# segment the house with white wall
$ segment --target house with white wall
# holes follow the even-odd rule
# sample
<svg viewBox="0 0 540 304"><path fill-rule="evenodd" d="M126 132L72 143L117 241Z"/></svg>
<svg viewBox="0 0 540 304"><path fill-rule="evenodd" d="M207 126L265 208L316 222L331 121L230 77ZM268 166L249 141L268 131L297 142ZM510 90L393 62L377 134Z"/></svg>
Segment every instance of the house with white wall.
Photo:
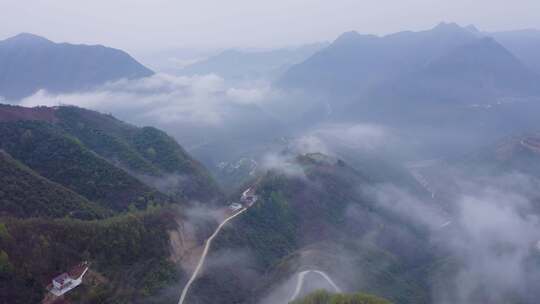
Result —
<svg viewBox="0 0 540 304"><path fill-rule="evenodd" d="M53 278L52 281L51 287L49 291L56 296L61 296L73 289L81 284L84 276L88 270L88 264L89 263L85 262L75 267L68 273L63 273Z"/></svg>

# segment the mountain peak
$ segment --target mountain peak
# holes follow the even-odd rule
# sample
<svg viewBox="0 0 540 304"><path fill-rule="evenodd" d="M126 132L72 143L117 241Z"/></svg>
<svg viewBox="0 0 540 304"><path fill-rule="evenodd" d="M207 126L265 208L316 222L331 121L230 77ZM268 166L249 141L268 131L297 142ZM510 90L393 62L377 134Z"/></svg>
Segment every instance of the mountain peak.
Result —
<svg viewBox="0 0 540 304"><path fill-rule="evenodd" d="M480 32L476 26L472 24L469 25L464 28L473 33L480 33Z"/></svg>
<svg viewBox="0 0 540 304"><path fill-rule="evenodd" d="M349 31L341 34L336 40L336 42L341 41L349 41L357 39L361 36L358 32L354 31Z"/></svg>
<svg viewBox="0 0 540 304"><path fill-rule="evenodd" d="M19 44L42 44L46 43L48 44L53 42L41 36L29 33L21 33L19 34L14 36L6 39L4 42L16 43Z"/></svg>
<svg viewBox="0 0 540 304"><path fill-rule="evenodd" d="M32 95L41 89L46 90L50 93L64 93L91 89L110 81L114 81L125 78L133 79L151 76L153 72L139 63L125 52L115 49L99 46L78 45L67 43L56 43L37 35L26 33L22 33L13 37L0 41L0 70L3 75L11 75L0 82L0 96L7 100L17 100ZM69 60L59 60L62 58L69 58Z"/></svg>
<svg viewBox="0 0 540 304"><path fill-rule="evenodd" d="M375 38L378 36L370 35L363 35L361 34L356 31L350 31L342 33L336 40L335 40L333 44L347 44L356 42L363 38Z"/></svg>
<svg viewBox="0 0 540 304"><path fill-rule="evenodd" d="M452 22L450 23L442 22L435 26L433 30L442 31L448 31L463 30L463 28L456 23Z"/></svg>

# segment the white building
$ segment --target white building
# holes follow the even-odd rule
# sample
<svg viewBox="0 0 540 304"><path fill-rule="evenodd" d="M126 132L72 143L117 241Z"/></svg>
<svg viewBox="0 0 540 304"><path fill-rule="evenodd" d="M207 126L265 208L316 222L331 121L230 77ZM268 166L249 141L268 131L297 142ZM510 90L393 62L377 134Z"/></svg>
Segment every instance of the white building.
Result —
<svg viewBox="0 0 540 304"><path fill-rule="evenodd" d="M86 264L82 264L80 270L74 272L75 277L71 276L67 273L63 273L52 280L52 287L49 291L56 296L60 296L80 285L85 274L88 270L88 266ZM82 274L81 272L82 269Z"/></svg>
<svg viewBox="0 0 540 304"><path fill-rule="evenodd" d="M236 211L242 208L243 206L241 204L237 203L232 203L229 207L232 211Z"/></svg>

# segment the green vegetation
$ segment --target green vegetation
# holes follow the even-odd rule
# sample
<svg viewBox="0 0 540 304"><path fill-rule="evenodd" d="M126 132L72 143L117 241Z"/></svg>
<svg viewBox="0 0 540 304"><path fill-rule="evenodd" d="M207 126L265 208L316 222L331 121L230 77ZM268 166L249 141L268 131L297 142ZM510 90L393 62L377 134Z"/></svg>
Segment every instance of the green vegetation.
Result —
<svg viewBox="0 0 540 304"><path fill-rule="evenodd" d="M253 302L279 284L287 280L303 265L315 265L331 273L335 270L336 280L345 279L354 289L382 295L395 302L404 304L431 303L427 283L431 258L428 254L420 254L429 245L421 230L375 204L373 198L363 189L375 186L374 182L343 162L320 156L303 155L289 162L299 174L288 175L278 171L270 171L256 183L256 192L259 197L258 202L230 226L225 228L214 241L212 253L217 257L229 256L238 252L245 254L248 258L228 264L210 265L194 285L191 301L207 303L228 302ZM247 269L258 274L257 280L241 280L250 274L238 268Z"/></svg>
<svg viewBox="0 0 540 304"><path fill-rule="evenodd" d="M18 217L35 217L39 216L48 217L71 217L85 219L93 219L106 217L111 214L106 209L92 202L59 184L47 180L19 162L10 157L8 154L0 150L0 194L0 214Z"/></svg>
<svg viewBox="0 0 540 304"><path fill-rule="evenodd" d="M7 106L0 106L0 112L5 109L8 118L20 112L31 119L0 120L1 149L5 151L0 156L1 183L0 188L0 214L21 217L43 216L48 217L69 217L85 219L102 218L126 211L145 210L148 206L163 205L173 202L182 203L192 200L210 202L221 196L221 192L205 168L192 158L168 134L151 127L139 128L120 121L111 116L75 107L61 107L50 109L46 120L39 120L40 109Z"/></svg>
<svg viewBox="0 0 540 304"><path fill-rule="evenodd" d="M265 186L260 188L264 191L260 202L256 204L247 212L245 216L240 217L235 223L234 229L225 230L215 242L215 248L228 247L232 244L239 249L246 247L254 250L258 266L262 270L266 269L272 266L285 256L291 253L297 248L298 220L298 215L294 213L288 200L283 194L283 188L287 180L279 176L273 176L265 179Z"/></svg>
<svg viewBox="0 0 540 304"><path fill-rule="evenodd" d="M178 266L171 262L167 260L162 259L153 264L153 266L142 277L141 287L140 291L141 295L146 296L150 296L154 294L158 291L176 282L180 279L180 275L177 270Z"/></svg>
<svg viewBox="0 0 540 304"><path fill-rule="evenodd" d="M74 107L42 108L27 108L0 105L0 235L0 303L39 303L47 292L45 288L53 277L84 261L92 263L88 281L68 295L67 300L76 303L132 303L155 295L158 291L179 281L183 274L170 261L169 231L178 229L179 214L174 204L183 206L189 200L209 202L221 196L221 192L205 169L188 155L173 139L163 132L150 127L140 128L122 122L111 116Z"/></svg>
<svg viewBox="0 0 540 304"><path fill-rule="evenodd" d="M178 273L168 260L170 254L168 230L177 229L174 212L168 209L158 209L150 211L128 214L97 221L84 221L69 219L32 219L24 220L8 218L2 220L10 235L0 240L0 290L0 303L36 303L40 301L45 292L45 287L55 275L65 271L84 260L91 261L92 271L98 271L109 280L108 286L119 288L121 290L109 289L106 303L114 303L121 299L128 300L135 295L144 296L151 295L164 286L178 279Z"/></svg>
<svg viewBox="0 0 540 304"><path fill-rule="evenodd" d="M86 146L105 158L116 161L121 166L135 172L151 175L159 175L159 170L155 167L136 150L130 143L128 139L134 136L140 129L120 121L109 115L104 115L96 112L75 107L61 107L56 112L56 116L59 120L58 124L63 130L79 139Z"/></svg>
<svg viewBox="0 0 540 304"><path fill-rule="evenodd" d="M120 167L125 168L136 175L145 176L144 180L152 186L182 201L194 199L206 201L220 195L220 190L205 168L188 154L184 150L176 141L164 132L152 127L138 128L120 121L109 115L104 115L96 112L75 107L60 107L55 114L59 120L58 125L69 134L76 137L85 145L104 158L117 163ZM157 182L164 178L172 181L168 183Z"/></svg>
<svg viewBox="0 0 540 304"><path fill-rule="evenodd" d="M54 182L62 185L107 209L115 211L125 211L131 202L143 210L149 202L167 202L168 198L140 181L126 172L110 163L85 147L79 140L67 134L54 125L46 123L33 121L19 121L12 123L0 123L0 133L3 139L0 146L14 158L21 162L42 176Z"/></svg>
<svg viewBox="0 0 540 304"><path fill-rule="evenodd" d="M353 294L331 294L325 291L316 291L303 299L294 301L290 304L391 304L390 302L384 299L371 295L359 293Z"/></svg>

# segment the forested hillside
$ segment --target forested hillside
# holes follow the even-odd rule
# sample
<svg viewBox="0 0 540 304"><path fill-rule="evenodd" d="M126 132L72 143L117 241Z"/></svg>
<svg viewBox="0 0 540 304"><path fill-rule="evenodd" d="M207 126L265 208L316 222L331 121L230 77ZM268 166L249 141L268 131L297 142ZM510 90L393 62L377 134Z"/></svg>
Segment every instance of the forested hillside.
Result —
<svg viewBox="0 0 540 304"><path fill-rule="evenodd" d="M164 286L176 282L181 274L168 260L170 254L168 230L178 229L174 211L166 209L153 209L145 212L133 213L97 221L85 221L69 219L52 220L41 218L22 220L11 218L2 218L0 225L0 303L39 303L47 292L45 288L53 277L84 261L91 262L91 272L83 289L79 289L69 295L68 299L72 299L74 303L132 303L138 298L151 295Z"/></svg>
<svg viewBox="0 0 540 304"><path fill-rule="evenodd" d="M121 122L113 117L75 107L39 108L32 109L10 106L0 106L0 147L13 158L46 180L60 185L78 194L85 199L99 205L101 209L113 212L122 212L132 208L144 209L149 205L173 203L185 204L193 200L209 202L220 196L220 191L208 172L195 160L188 155L173 139L163 132L153 128L140 128ZM58 213L51 204L48 213Z"/></svg>
<svg viewBox="0 0 540 304"><path fill-rule="evenodd" d="M409 223L398 215L377 205L367 191L362 191L362 187L370 188L376 184L364 174L350 167L343 161L319 154L308 154L291 159L285 172L278 170L268 172L256 185L259 201L241 217L236 220L234 226L223 231L215 241L214 258L222 262L214 264L209 263L208 270L194 283L192 295L189 299L195 303L216 303L225 296L227 302L257 302L302 267L308 265L316 265L355 290L362 290L384 296L399 303L429 303L429 293L425 286L432 258L427 252L419 254L429 244L421 228ZM248 257L241 259L230 258L231 262L227 263L223 259L235 254ZM370 279L365 281L357 277L368 274ZM340 267L345 261L348 266L346 270ZM285 301L286 297L273 300Z"/></svg>
<svg viewBox="0 0 540 304"><path fill-rule="evenodd" d="M121 121L109 115L104 115L94 111L73 107L59 107L55 113L58 120L57 125L102 157L140 178L141 180L178 200L195 200L206 201L211 200L220 195L220 190L208 172L199 162L194 159L171 137L164 132L152 127L139 128Z"/></svg>
<svg viewBox="0 0 540 304"><path fill-rule="evenodd" d="M370 295L360 293L354 294L331 294L327 292L323 291L319 291L307 296L303 299L292 302L292 304L391 304L390 302L384 299L380 298Z"/></svg>
<svg viewBox="0 0 540 304"><path fill-rule="evenodd" d="M0 183L1 187L0 194L0 212L1 216L28 217L63 217L68 216L76 218L88 219L103 218L111 213L107 209L58 184L46 179L14 159L5 152L0 149Z"/></svg>
<svg viewBox="0 0 540 304"><path fill-rule="evenodd" d="M221 192L205 168L184 151L182 147L164 132L151 127L139 128L120 121L109 115L74 107L28 108L0 105L0 219L0 303L39 303L48 293L46 287L53 277L85 261L90 262L90 271L86 276L84 285L69 293L66 299L69 303L139 303L183 279L183 273L171 261L170 233L174 232L198 241L196 231L183 232L184 211L196 200L204 204L221 203Z"/></svg>

